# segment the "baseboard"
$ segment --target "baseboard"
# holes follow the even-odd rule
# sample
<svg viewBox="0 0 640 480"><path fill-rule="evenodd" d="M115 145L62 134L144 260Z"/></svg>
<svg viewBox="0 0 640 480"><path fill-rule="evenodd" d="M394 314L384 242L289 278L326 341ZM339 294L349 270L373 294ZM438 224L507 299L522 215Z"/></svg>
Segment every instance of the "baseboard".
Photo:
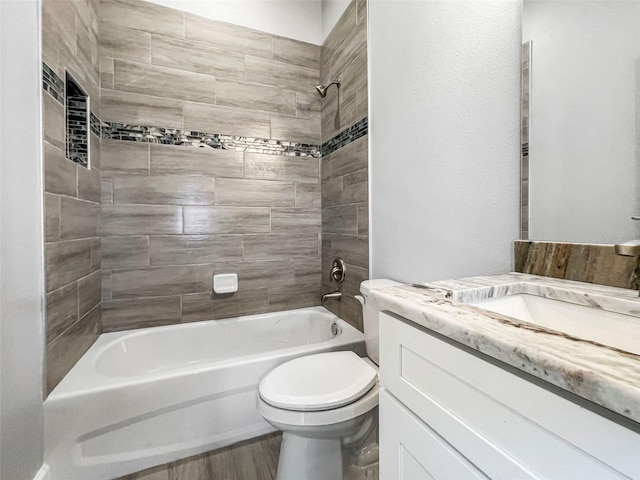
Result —
<svg viewBox="0 0 640 480"><path fill-rule="evenodd" d="M45 463L43 463L43 464L37 473L34 478L34 480L51 480L49 465Z"/></svg>

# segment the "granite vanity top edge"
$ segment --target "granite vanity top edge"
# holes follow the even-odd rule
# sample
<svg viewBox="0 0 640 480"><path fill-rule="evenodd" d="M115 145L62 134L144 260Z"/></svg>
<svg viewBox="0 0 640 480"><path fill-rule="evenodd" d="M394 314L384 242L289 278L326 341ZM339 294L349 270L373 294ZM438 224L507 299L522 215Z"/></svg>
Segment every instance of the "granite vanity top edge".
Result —
<svg viewBox="0 0 640 480"><path fill-rule="evenodd" d="M468 278L392 287L373 291L371 298L381 310L387 310L525 372L615 412L640 424L640 356L561 333L455 301L455 292L467 291L472 295L474 287L490 297L516 292L514 285L529 282L543 289L545 285L566 289L569 295L587 296L587 305L594 298L607 295L621 298L623 309L626 302L637 308L640 304L635 291L631 290L565 281L525 274L510 274Z"/></svg>

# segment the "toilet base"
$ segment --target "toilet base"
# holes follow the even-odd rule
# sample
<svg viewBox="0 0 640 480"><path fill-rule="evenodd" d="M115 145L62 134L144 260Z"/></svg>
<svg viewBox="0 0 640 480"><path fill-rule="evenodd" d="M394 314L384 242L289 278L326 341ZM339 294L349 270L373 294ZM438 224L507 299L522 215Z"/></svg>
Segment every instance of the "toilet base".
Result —
<svg viewBox="0 0 640 480"><path fill-rule="evenodd" d="M277 472L276 480L343 480L342 442L338 439L316 439L301 437L285 431L283 434Z"/></svg>

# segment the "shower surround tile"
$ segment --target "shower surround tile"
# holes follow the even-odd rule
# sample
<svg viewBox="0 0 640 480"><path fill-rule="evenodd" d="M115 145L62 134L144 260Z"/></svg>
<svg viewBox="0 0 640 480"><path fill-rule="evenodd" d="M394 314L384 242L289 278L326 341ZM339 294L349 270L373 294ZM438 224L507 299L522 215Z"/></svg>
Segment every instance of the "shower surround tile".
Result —
<svg viewBox="0 0 640 480"><path fill-rule="evenodd" d="M343 293L341 301L330 300L325 303L326 307L356 327L362 330L362 319L361 306L354 296L359 294L359 284L368 277L368 142L366 1L353 0L349 5L325 41L321 53L321 82L326 85L340 76L341 82L340 88L330 87L321 103L322 156L321 169L322 235L322 272L323 290L327 292L339 290ZM344 283L338 284L329 280L329 273L334 256L345 260L348 274Z"/></svg>
<svg viewBox="0 0 640 480"><path fill-rule="evenodd" d="M92 0L63 1L55 0L42 0L41 5L42 20L43 128L44 139L43 156L45 212L44 224L46 291L46 364L45 395L51 391L95 340L100 332L101 316L101 284L100 247L98 228L101 195L100 168L100 139L95 122L100 113L97 42L99 2ZM83 125L71 123L68 133L73 141L67 153L65 104L78 107L78 118ZM65 96L65 72L69 73L79 88L90 96L76 105L72 100L72 91L68 88ZM81 164L74 163L69 157L77 157Z"/></svg>

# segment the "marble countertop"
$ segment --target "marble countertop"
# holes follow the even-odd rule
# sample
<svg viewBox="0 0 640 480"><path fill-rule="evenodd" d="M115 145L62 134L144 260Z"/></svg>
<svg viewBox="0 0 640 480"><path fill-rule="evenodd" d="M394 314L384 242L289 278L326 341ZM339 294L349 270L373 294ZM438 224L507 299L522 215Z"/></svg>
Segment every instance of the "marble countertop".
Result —
<svg viewBox="0 0 640 480"><path fill-rule="evenodd" d="M519 320L462 303L516 293L529 293L601 309L640 317L640 299L637 291L525 274L511 273L503 275L483 276L420 284L396 286L373 291L370 298L380 310L389 311L512 366L615 412L640 424L640 356Z"/></svg>

